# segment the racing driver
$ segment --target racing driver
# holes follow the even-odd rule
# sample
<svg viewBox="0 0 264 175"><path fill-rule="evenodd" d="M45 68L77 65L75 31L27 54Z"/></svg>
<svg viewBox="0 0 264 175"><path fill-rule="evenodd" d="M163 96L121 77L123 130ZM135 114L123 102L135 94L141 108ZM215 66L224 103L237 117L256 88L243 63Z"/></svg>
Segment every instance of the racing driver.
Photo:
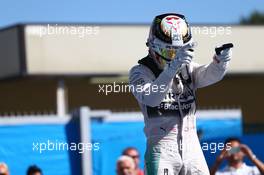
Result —
<svg viewBox="0 0 264 175"><path fill-rule="evenodd" d="M220 53L214 55L212 62L206 65L200 65L192 61L194 56L193 48L196 44L193 41L190 28L184 16L180 14L170 13L156 16L152 24L147 42L149 52L147 56L138 61L139 64L135 66L130 70L129 77L129 87L142 87L139 91L138 88L133 88L132 92L138 102L144 116L145 127L144 131L147 138L147 148L145 154L145 174L150 175L209 175L209 171L197 136L196 127L196 98L195 93L197 89L213 84L221 80L225 74L227 66L232 54L230 47L222 49Z"/></svg>

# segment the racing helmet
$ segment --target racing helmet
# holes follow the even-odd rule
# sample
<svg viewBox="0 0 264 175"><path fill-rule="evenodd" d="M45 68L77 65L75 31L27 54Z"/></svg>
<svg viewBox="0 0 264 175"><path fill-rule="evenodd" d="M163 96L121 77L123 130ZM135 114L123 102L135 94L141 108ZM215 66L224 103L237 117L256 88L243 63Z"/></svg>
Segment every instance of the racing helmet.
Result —
<svg viewBox="0 0 264 175"><path fill-rule="evenodd" d="M177 50L181 47L187 43L191 41L192 37L191 32L189 25L184 16L184 15L173 13L165 13L167 14L162 14L155 17L153 21L150 29L149 36L147 41L147 45L149 48L150 53L155 53L155 60L161 68L163 68L167 62L171 61L172 60L176 57Z"/></svg>

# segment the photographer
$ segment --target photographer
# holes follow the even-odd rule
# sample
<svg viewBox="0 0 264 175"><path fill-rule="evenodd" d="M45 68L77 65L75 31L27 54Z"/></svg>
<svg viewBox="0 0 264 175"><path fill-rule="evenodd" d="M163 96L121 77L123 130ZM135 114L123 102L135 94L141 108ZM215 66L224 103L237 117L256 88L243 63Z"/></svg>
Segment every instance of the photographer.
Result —
<svg viewBox="0 0 264 175"><path fill-rule="evenodd" d="M240 140L236 138L230 138L226 140L226 147L220 154L217 158L215 163L214 164L211 169L211 175L257 175L264 174L264 164L259 160L258 160L256 156L248 146L244 144L242 144ZM255 166L247 166L243 160L245 156L247 156ZM220 165L225 159L228 161L228 164L223 170L217 171L219 169Z"/></svg>

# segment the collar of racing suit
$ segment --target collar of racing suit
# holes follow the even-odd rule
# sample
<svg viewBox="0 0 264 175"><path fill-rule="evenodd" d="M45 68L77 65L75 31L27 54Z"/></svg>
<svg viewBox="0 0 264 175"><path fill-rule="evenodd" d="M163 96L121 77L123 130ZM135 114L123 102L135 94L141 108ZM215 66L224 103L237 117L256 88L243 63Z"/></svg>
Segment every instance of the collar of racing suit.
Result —
<svg viewBox="0 0 264 175"><path fill-rule="evenodd" d="M154 58L151 58L148 54L147 56L139 60L138 63L143 65L147 67L152 71L156 78L158 77L163 70L158 67L158 66L153 59ZM187 78L183 78L186 76L183 77L182 73L182 70L179 74L180 77L184 84L185 83L189 84L193 81L191 81L191 77L188 66L186 64L183 69L185 69L185 74L186 72L187 76Z"/></svg>
<svg viewBox="0 0 264 175"><path fill-rule="evenodd" d="M138 63L143 65L147 67L152 71L156 78L158 77L163 70L159 68L153 59L148 55L147 56L139 60Z"/></svg>

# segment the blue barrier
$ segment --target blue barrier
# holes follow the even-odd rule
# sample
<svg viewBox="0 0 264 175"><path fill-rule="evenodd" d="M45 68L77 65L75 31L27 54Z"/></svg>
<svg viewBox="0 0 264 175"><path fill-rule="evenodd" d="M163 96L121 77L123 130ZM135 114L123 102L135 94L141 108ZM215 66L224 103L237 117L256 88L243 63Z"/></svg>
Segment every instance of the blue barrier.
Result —
<svg viewBox="0 0 264 175"><path fill-rule="evenodd" d="M141 156L141 163L140 165L143 169L143 161L144 153L146 145L146 140L143 132L144 124L143 122L114 122L108 123L92 122L92 143L100 142L100 151L93 151L93 171L94 175L114 175L116 167L116 161L121 154L122 150L127 147L132 146L138 148L140 152ZM203 131L203 139L207 139L219 137L228 136L232 133L232 136L241 137L242 133L241 120L239 119L223 119L219 120L203 119L199 119L197 122L198 129Z"/></svg>
<svg viewBox="0 0 264 175"><path fill-rule="evenodd" d="M40 124L20 125L0 126L0 162L4 162L8 165L10 170L10 174L26 174L26 171L29 165L35 164L43 170L44 174L55 175L63 175L80 174L80 166L79 155L74 152L66 150L58 150L40 151L40 142L44 149L44 142L46 145L46 147L49 142L52 149L52 142L55 150L55 144L62 143L78 142L78 133L78 126L72 123L66 124ZM37 145L39 143L37 151Z"/></svg>
<svg viewBox="0 0 264 175"><path fill-rule="evenodd" d="M242 122L241 118L225 119L226 118L220 119L199 119L198 117L197 124L197 130L203 131L202 132L202 139L207 139L205 140L216 138L220 138L232 135L234 137L241 137L243 132L242 126Z"/></svg>
<svg viewBox="0 0 264 175"><path fill-rule="evenodd" d="M116 161L126 147L132 146L137 148L139 150L141 157L141 163L140 165L143 169L143 159L145 148L145 138L143 133L143 129L144 125L143 122L122 122L104 123L92 122L92 143L98 142L100 143L100 147L99 151L93 151L93 175L114 175L116 170Z"/></svg>
<svg viewBox="0 0 264 175"><path fill-rule="evenodd" d="M75 151L62 150L58 151L44 151L41 153L37 151L33 151L33 142L37 143L47 143L48 140L54 143L79 143L79 125L73 122L66 124L47 124L1 125L0 128L0 134L1 138L0 143L0 161L6 162L10 168L11 174L25 174L27 167L32 164L36 164L42 168L45 174L54 175L71 175L81 174L80 163L80 154ZM92 121L91 130L93 143L99 143L99 150L93 150L92 154L93 168L93 175L114 175L116 170L116 161L126 147L132 146L137 148L141 155L141 160L140 167L143 168L143 160L146 140L143 132L144 124L143 122L105 122ZM212 120L198 119L197 124L198 129L203 131L203 141L208 143L219 142L223 142L226 137L231 136L241 137L242 134L241 121L233 119L231 120ZM260 159L264 160L264 153L262 150L263 144L259 141L263 139L264 135L258 134L260 135L248 135L242 137L242 141L249 145ZM210 153L210 151L204 151L209 166L211 166L218 152L214 153Z"/></svg>

